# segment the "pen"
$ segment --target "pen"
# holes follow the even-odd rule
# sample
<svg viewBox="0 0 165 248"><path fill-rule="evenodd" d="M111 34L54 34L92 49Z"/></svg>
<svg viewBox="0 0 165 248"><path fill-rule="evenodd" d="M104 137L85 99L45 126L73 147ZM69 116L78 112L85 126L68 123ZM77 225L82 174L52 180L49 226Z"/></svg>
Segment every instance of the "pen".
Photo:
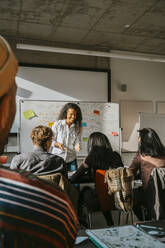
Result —
<svg viewBox="0 0 165 248"><path fill-rule="evenodd" d="M163 228L161 227L152 226L139 224L136 224L137 229L138 228L142 227L146 228L151 229L163 230Z"/></svg>

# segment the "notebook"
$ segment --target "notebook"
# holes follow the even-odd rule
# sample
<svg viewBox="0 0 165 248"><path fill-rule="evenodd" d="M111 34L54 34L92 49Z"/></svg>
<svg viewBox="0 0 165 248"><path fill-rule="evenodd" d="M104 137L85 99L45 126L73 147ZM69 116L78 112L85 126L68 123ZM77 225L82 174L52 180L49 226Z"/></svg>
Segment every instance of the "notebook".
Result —
<svg viewBox="0 0 165 248"><path fill-rule="evenodd" d="M126 247L137 248L165 248L165 244L154 238L146 233L131 225L126 225L128 226L121 226L109 228L99 229L87 229L86 232L89 237L90 240L99 248L117 248L121 247L128 248Z"/></svg>

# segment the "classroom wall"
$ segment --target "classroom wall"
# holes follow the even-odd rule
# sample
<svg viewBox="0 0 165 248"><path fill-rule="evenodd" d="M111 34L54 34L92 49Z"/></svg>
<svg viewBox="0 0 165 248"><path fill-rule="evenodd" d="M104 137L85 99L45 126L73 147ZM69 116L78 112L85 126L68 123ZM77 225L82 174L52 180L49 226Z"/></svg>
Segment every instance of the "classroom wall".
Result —
<svg viewBox="0 0 165 248"><path fill-rule="evenodd" d="M111 96L112 102L118 102L121 100L150 100L154 102L159 101L165 101L165 63L139 61L122 59L116 59L112 58L110 66L111 70ZM123 93L120 88L121 84L127 84L127 90Z"/></svg>
<svg viewBox="0 0 165 248"><path fill-rule="evenodd" d="M133 60L119 59L112 58L110 63L111 73L111 98L112 102L120 102L121 100L140 101L153 101L153 111L156 112L156 101L165 101L165 63L151 62L137 61ZM129 166L135 153L131 152L125 152L127 153L122 153L122 157L125 165ZM121 84L126 84L127 90L124 92L121 91ZM132 141L128 139L128 145L130 143L132 146ZM128 119L127 121L128 125L130 123ZM131 135L130 138L131 139Z"/></svg>
<svg viewBox="0 0 165 248"><path fill-rule="evenodd" d="M164 81L165 77L165 63L151 62L139 61L123 59L108 58L92 56L78 55L67 54L53 53L42 52L36 51L20 50L16 49L16 41L12 41L8 40L18 59L18 61L21 63L46 64L51 65L77 67L87 67L97 69L111 69L111 98L112 102L119 102L119 100L149 100L158 101L156 100L164 101L165 97L164 96L165 85ZM127 91L123 93L120 89L121 84L127 84Z"/></svg>

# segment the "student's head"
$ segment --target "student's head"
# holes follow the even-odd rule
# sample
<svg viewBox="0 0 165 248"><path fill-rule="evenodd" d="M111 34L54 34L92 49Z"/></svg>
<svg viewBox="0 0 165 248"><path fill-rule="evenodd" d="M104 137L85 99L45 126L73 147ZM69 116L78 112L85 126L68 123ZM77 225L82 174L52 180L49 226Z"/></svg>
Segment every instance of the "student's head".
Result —
<svg viewBox="0 0 165 248"><path fill-rule="evenodd" d="M88 153L92 150L94 146L96 146L108 148L112 150L111 144L110 143L107 137L107 136L100 132L95 132L91 133L88 139L87 150L88 148Z"/></svg>
<svg viewBox="0 0 165 248"><path fill-rule="evenodd" d="M139 131L139 151L142 156L148 155L152 157L158 157L164 155L165 155L165 149L158 135L153 129L149 128L144 128L140 130Z"/></svg>
<svg viewBox="0 0 165 248"><path fill-rule="evenodd" d="M67 105L66 103L62 109L61 109L58 119L60 120L65 119L68 123L69 124L75 123L77 131L79 132L81 128L82 116L81 110L79 106L77 104L73 103L67 103Z"/></svg>
<svg viewBox="0 0 165 248"><path fill-rule="evenodd" d="M9 45L6 40L2 37L0 35L0 153L2 153L3 152L4 144L12 125L15 116L16 110L16 91L17 87L15 82L15 78L17 71L18 68L17 61Z"/></svg>
<svg viewBox="0 0 165 248"><path fill-rule="evenodd" d="M44 150L48 151L51 145L53 137L53 132L51 128L49 127L40 125L40 126L35 127L32 131L31 134L31 138L34 146L38 146L44 149Z"/></svg>

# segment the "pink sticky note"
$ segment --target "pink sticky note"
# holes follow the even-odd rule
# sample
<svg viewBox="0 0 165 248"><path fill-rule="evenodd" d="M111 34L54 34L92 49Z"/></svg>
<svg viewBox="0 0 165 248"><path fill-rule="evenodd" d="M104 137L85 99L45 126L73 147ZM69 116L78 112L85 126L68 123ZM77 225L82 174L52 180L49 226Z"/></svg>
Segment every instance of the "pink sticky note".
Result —
<svg viewBox="0 0 165 248"><path fill-rule="evenodd" d="M114 136L118 136L118 133L116 132L111 132L111 135Z"/></svg>

